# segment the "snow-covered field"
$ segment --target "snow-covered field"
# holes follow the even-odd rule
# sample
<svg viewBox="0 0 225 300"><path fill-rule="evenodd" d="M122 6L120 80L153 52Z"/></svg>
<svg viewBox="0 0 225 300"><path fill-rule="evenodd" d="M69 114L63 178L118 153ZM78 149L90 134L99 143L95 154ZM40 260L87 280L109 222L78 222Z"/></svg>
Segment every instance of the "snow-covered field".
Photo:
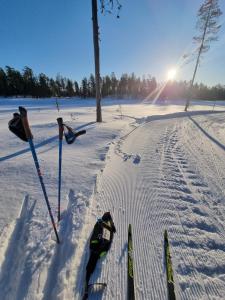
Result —
<svg viewBox="0 0 225 300"><path fill-rule="evenodd" d="M46 100L18 99L10 100L0 99L0 295L0 299L9 300L31 299L40 300L62 299L66 300L81 299L86 263L88 255L88 240L97 217L110 210L117 230L111 249L105 258L99 263L90 281L107 282L107 288L101 293L92 293L88 299L127 299L127 237L128 223L132 224L133 233L135 292L136 298L146 300L167 299L167 293L163 241L164 228L168 230L175 278L175 291L178 299L225 299L225 197L224 193L225 167L225 107L223 102L215 108L207 102L195 102L188 113L183 113L183 106L176 102L166 105L152 105L129 100L104 100L102 124L95 123L95 100L60 100L58 113L54 99ZM63 144L62 199L63 217L58 228L62 242L59 246L55 243L50 221L28 144L15 137L8 129L8 122L19 105L24 105L27 109L36 148L50 202L56 218L58 169L58 126L55 118L62 117L67 124L76 129L86 129L86 135L79 137L73 145Z"/></svg>

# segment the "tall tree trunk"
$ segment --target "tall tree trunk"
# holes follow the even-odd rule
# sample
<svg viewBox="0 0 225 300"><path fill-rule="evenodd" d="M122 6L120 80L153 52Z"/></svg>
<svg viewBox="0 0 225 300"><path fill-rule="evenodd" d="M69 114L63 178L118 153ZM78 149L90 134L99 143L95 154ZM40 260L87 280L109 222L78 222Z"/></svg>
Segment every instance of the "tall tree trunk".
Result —
<svg viewBox="0 0 225 300"><path fill-rule="evenodd" d="M99 34L98 19L98 15L97 0L92 0L92 11L93 31L93 37L94 49L95 67L95 71L96 91L96 121L98 122L102 122L101 103L101 92L100 73L100 68L99 49Z"/></svg>

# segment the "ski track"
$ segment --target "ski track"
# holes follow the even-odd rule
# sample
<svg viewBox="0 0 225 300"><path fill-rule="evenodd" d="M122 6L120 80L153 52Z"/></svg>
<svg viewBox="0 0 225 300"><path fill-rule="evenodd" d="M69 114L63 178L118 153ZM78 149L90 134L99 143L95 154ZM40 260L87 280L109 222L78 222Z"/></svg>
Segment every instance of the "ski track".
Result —
<svg viewBox="0 0 225 300"><path fill-rule="evenodd" d="M158 121L148 122L123 139L115 148L115 155L111 154L99 184L99 191L96 195L98 205L96 209L99 214L108 210L112 211L117 230L112 250L109 254L109 263L102 268L102 278L106 278L109 271L112 277L107 279L108 284L104 299L126 299L127 283L127 234L128 224L132 223L133 228L135 291L137 299L167 299L165 264L163 255L163 229L168 228L175 275L175 288L178 299L224 299L224 285L225 263L224 259L225 249L223 242L225 237L224 218L224 209L220 203L224 195L222 183L222 179L215 187L211 179L215 173L221 178L222 169L220 163L224 153L217 150L210 139L199 130L193 130L194 123L187 117L180 120ZM124 156L128 155L131 159L135 154L130 153L137 153L141 158L140 164L136 164L131 160L124 160ZM211 150L199 157L199 141L204 144L203 149ZM102 298L92 295L91 299L100 299ZM206 160L210 160L211 165L204 164Z"/></svg>

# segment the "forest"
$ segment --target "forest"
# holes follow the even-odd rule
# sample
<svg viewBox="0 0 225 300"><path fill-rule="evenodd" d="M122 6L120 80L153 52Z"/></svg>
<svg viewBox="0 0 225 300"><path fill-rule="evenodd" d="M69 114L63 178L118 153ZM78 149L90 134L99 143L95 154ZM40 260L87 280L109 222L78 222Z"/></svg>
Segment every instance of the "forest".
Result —
<svg viewBox="0 0 225 300"><path fill-rule="evenodd" d="M225 100L225 86L219 84L212 87L199 83L194 84L190 91L190 82L186 81L169 81L163 84L158 82L155 77L150 75L139 77L133 73L131 74L124 73L118 79L113 72L109 75L103 76L101 79L101 93L102 97L138 99L142 100L146 98L151 99L155 98L156 96L161 99L184 99L191 96L191 98L213 100ZM43 73L35 75L32 69L26 66L21 72L7 65L4 69L0 67L0 97L31 97L38 98L61 97L72 97L91 98L95 97L96 89L95 78L92 73L89 77L85 77L79 82L62 76L58 74L55 79L50 78Z"/></svg>

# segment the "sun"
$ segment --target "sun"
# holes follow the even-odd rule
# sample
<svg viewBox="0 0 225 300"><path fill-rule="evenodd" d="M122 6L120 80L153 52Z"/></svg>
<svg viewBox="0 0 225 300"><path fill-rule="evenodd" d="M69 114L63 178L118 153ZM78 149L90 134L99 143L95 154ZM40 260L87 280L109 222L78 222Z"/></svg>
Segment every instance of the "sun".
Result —
<svg viewBox="0 0 225 300"><path fill-rule="evenodd" d="M174 80L177 74L177 69L173 68L171 68L167 73L167 79L170 80Z"/></svg>

